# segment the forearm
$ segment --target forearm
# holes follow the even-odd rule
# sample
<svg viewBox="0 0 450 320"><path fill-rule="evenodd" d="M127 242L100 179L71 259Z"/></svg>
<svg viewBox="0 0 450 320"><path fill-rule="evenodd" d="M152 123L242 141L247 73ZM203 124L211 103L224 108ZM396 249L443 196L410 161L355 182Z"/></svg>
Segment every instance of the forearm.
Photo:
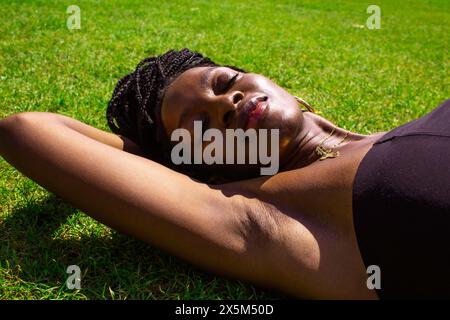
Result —
<svg viewBox="0 0 450 320"><path fill-rule="evenodd" d="M122 136L103 131L88 125L77 120L63 115L45 112L33 112L29 113L22 113L10 116L4 119L0 120L0 132L3 126L3 131L14 122L24 122L24 121L28 115L41 118L42 125L56 124L60 124L72 129L90 138L102 143L124 151L138 155L143 155L142 150L134 142L127 138Z"/></svg>
<svg viewBox="0 0 450 320"><path fill-rule="evenodd" d="M83 123L79 121L72 118L60 115L54 114L50 114L60 118L63 123L70 128L95 140L105 144L109 145L118 149L138 155L143 155L143 153L139 146L129 139L125 137L111 133L103 131Z"/></svg>
<svg viewBox="0 0 450 320"><path fill-rule="evenodd" d="M7 118L0 121L0 156L22 173L43 187L52 192L101 221L113 227L123 227L119 221L119 211L126 212L123 204L113 203L119 199L122 193L127 195L126 205L135 206L131 192L123 192L121 182L128 178L135 179L134 171L138 165L146 164L151 165L149 160L119 150L123 145L120 138L88 126L69 118L57 115L41 113L22 113ZM126 225L129 221L124 221L122 225ZM111 213L116 211L116 216Z"/></svg>

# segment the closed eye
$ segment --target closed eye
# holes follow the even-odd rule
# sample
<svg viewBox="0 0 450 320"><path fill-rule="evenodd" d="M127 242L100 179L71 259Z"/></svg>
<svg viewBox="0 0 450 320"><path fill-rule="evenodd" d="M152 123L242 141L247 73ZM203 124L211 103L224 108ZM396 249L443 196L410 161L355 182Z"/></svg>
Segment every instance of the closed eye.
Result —
<svg viewBox="0 0 450 320"><path fill-rule="evenodd" d="M239 74L239 72L238 71L235 75L228 80L221 80L225 77L221 76L217 77L216 82L216 91L215 89L216 94L223 94L227 92L234 84Z"/></svg>
<svg viewBox="0 0 450 320"><path fill-rule="evenodd" d="M239 74L238 71L228 82L226 86L225 91L227 91L232 87L236 80Z"/></svg>

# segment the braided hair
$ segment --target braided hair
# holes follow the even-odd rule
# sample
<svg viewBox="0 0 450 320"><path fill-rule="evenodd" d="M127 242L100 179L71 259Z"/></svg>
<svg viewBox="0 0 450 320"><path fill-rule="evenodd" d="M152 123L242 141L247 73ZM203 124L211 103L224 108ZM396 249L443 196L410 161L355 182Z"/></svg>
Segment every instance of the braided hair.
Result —
<svg viewBox="0 0 450 320"><path fill-rule="evenodd" d="M170 159L170 140L166 133L161 118L161 106L166 88L183 72L194 67L220 66L200 53L185 48L180 51L170 50L159 56L149 57L141 61L134 71L119 80L114 90L106 111L108 125L112 132L123 136L131 140L139 146L146 157L165 165L174 168ZM245 73L244 70L231 66L225 66ZM185 171L180 167L178 171ZM191 172L192 177L196 175Z"/></svg>

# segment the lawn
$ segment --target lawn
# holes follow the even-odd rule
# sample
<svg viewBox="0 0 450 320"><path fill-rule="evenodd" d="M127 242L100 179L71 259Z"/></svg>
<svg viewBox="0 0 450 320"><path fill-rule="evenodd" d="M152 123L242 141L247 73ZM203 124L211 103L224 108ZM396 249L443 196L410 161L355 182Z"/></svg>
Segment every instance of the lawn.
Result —
<svg viewBox="0 0 450 320"><path fill-rule="evenodd" d="M12 1L0 0L0 118L22 111L45 111L61 113L106 130L105 109L117 80L132 70L143 57L185 47L199 51L219 63L235 65L253 72L264 74L291 92L306 99L324 116L340 126L356 132L365 133L387 130L425 114L450 96L449 62L450 4L449 0L375 1L381 9L381 29L370 30L365 24L369 14L365 11L372 1L208 1ZM260 289L246 283L221 278L201 271L152 247L111 230L74 208L25 177L0 158L0 299L280 299L282 295ZM73 264L80 266L82 273L81 290L69 290L66 286L66 267ZM69 30L66 25L68 6L74 4L80 7L81 29Z"/></svg>

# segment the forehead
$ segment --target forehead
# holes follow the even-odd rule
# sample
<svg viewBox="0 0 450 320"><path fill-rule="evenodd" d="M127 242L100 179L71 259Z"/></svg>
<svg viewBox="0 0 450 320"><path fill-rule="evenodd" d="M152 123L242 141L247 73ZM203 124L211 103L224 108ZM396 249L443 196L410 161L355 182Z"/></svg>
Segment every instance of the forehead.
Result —
<svg viewBox="0 0 450 320"><path fill-rule="evenodd" d="M198 94L201 89L200 83L205 81L205 74L210 72L206 72L213 69L210 67L197 67L188 70L184 72L175 79L169 86L166 90L165 94L163 99L162 106L170 106L181 100L184 100L187 96Z"/></svg>
<svg viewBox="0 0 450 320"><path fill-rule="evenodd" d="M166 90L162 103L161 110L161 117L168 134L172 131L177 128L179 116L188 109L190 105L193 105L200 95L206 90L200 85L204 80L206 74L212 67L197 67L188 70L179 75L169 86Z"/></svg>

